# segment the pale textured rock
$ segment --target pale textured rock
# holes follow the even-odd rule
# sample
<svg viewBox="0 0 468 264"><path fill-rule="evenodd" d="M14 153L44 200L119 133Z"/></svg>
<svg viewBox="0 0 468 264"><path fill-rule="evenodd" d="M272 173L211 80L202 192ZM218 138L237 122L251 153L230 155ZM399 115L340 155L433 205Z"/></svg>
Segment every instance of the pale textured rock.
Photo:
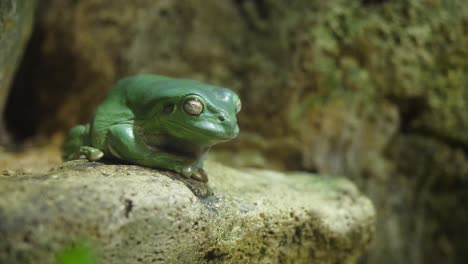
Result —
<svg viewBox="0 0 468 264"><path fill-rule="evenodd" d="M43 175L16 175L0 176L0 263L50 263L55 254L74 241L86 239L93 245L102 263L294 263L353 263L369 243L373 232L374 210L369 200L360 194L350 182L344 179L299 173L287 175L273 171L257 170L238 171L209 161L206 166L210 175L209 188L197 182L184 180L169 172L160 173L154 170L135 166L112 165L74 160Z"/></svg>

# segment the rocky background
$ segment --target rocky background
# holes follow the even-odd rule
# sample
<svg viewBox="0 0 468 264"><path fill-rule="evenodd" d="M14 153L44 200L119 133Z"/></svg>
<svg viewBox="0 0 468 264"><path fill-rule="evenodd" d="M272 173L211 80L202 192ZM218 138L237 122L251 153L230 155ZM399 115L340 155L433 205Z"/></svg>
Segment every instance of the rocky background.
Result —
<svg viewBox="0 0 468 264"><path fill-rule="evenodd" d="M371 248L362 263L461 263L468 258L468 207L468 132L468 3L463 0L332 0L328 1L294 0L290 1L270 0L188 0L184 1L166 0L39 0L33 32L8 98L4 118L10 134L18 145L26 141L31 144L59 142L67 128L77 123L86 122L113 82L123 76L142 72L190 78L230 87L240 93L244 107L239 119L242 132L238 140L226 145L218 156L236 166L266 167L285 170L302 170L349 177L372 199L378 211L377 231ZM7 23L1 20L1 41L5 40ZM1 1L0 12L8 8L5 3L26 1ZM0 102L5 99L3 82Z"/></svg>

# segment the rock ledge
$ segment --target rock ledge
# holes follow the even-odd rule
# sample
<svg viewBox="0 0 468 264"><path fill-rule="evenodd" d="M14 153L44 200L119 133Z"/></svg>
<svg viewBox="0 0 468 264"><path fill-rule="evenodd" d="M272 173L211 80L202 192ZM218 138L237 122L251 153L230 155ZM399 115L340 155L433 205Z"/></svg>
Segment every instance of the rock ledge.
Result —
<svg viewBox="0 0 468 264"><path fill-rule="evenodd" d="M169 172L161 172L137 166L113 165L73 160L42 175L18 175L0 176L0 263L50 263L56 254L75 241L84 239L92 244L101 263L340 263L352 263L364 250L372 237L375 218L374 209L368 199L361 195L351 183L345 179L298 173L286 174L263 170L236 170L208 161L206 167L210 175L209 188L197 182L184 180Z"/></svg>

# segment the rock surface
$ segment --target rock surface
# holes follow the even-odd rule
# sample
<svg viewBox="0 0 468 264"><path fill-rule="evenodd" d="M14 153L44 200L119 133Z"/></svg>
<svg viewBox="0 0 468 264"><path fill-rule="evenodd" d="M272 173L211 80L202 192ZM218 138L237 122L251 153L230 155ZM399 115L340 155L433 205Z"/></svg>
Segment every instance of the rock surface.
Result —
<svg viewBox="0 0 468 264"><path fill-rule="evenodd" d="M265 170L238 171L212 162L207 163L210 179L208 188L200 183L182 179L169 172L161 172L136 166L113 165L73 160L42 175L18 175L0 176L0 263L50 263L56 254L75 241L86 240L92 245L102 263L340 263L353 263L368 245L373 232L374 210L369 200L360 194L352 183L344 179L299 173L284 174Z"/></svg>

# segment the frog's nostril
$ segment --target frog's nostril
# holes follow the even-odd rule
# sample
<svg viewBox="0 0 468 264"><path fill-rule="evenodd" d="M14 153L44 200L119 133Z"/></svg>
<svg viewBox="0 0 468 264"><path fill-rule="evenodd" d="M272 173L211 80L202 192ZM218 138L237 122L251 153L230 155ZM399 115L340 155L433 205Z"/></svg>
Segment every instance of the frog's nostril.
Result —
<svg viewBox="0 0 468 264"><path fill-rule="evenodd" d="M222 116L221 115L218 119L222 122L225 121L225 118Z"/></svg>

